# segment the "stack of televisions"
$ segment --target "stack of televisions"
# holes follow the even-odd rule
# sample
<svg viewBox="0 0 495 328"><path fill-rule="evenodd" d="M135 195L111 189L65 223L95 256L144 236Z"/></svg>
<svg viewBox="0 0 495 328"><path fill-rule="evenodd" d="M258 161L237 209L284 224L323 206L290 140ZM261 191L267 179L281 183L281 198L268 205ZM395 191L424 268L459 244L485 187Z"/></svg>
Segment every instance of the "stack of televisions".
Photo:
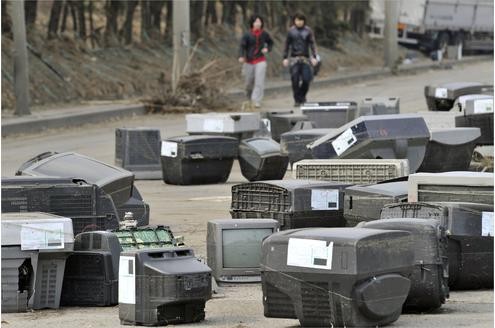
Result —
<svg viewBox="0 0 495 328"><path fill-rule="evenodd" d="M85 305L102 306L119 304L120 323L150 325L202 321L205 316L204 307L212 292L212 276L220 283L262 282L264 313L266 317L298 319L302 326L377 326L394 322L403 311L425 311L439 308L449 296L449 289L493 288L493 174L474 172L471 160L475 146L493 144L493 128L484 123L489 115L493 123L493 97L471 93L481 93L486 86L468 83L442 86L439 91L424 90L430 110L443 110L457 102L463 114L456 129L429 130L421 115L399 115L399 98L367 98L358 106L353 102L305 103L298 114L292 111L260 113L218 113L186 115L188 135L161 140L159 129L125 128L116 130L116 163L121 169L75 153L44 153L24 163L17 173L20 177L2 178L2 212L46 212L6 214L2 219L2 312L12 312L65 305ZM149 208L134 185L134 179L160 179L169 184L188 185L226 182L235 159L239 160L242 175L251 182L232 186L231 219L211 220L207 227L207 265L198 261L191 250L165 226L149 226ZM289 163L294 179L283 180Z"/></svg>

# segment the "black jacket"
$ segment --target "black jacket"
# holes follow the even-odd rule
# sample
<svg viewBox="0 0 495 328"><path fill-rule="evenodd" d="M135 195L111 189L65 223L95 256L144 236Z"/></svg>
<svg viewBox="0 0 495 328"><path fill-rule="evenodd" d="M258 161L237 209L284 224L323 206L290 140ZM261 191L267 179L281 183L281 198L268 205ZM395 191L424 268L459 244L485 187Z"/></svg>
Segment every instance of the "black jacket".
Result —
<svg viewBox="0 0 495 328"><path fill-rule="evenodd" d="M316 49L313 33L309 27L305 26L301 28L297 28L296 26L292 26L289 31L286 40L283 57L285 58L289 57L289 52L291 57L299 56L310 57L309 50L311 48L312 55L315 59L317 54Z"/></svg>
<svg viewBox="0 0 495 328"><path fill-rule="evenodd" d="M273 41L270 36L266 31L262 31L258 38L250 31L245 33L241 40L240 47L240 57L245 57L247 62L258 58L263 56L262 49L266 47L270 52L273 46Z"/></svg>

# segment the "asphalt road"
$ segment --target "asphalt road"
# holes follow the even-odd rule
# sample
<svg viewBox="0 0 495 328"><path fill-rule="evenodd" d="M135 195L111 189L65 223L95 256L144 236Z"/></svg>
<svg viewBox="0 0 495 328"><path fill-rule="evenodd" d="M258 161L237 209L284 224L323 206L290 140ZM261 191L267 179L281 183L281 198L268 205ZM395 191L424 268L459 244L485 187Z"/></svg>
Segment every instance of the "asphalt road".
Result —
<svg viewBox="0 0 495 328"><path fill-rule="evenodd" d="M151 224L169 224L176 235L183 235L187 245L193 247L199 256L206 256L206 222L212 219L229 218L230 189L233 184L247 181L241 176L238 164L234 163L232 174L226 184L198 186L171 186L159 181L137 181L136 184L145 199L151 205ZM143 126L160 128L163 138L184 134L185 122L183 115L154 115L138 117L67 130L47 131L42 134L2 138L1 176L12 176L22 162L44 151L75 151L110 163L114 162L114 131L116 127L130 127ZM422 112L430 128L453 127L456 113L427 113L423 92L424 85L455 81L475 81L493 83L493 61L460 66L449 70L434 70L416 75L394 77L358 84L326 89L315 89L310 91L307 99L316 101L345 100L358 100L373 96L400 96L401 113ZM181 325L181 327L291 327L299 325L297 320L263 318L262 294L259 284L221 286L219 293L206 304L206 321L192 325ZM449 300L441 309L432 313L412 315L403 315L391 327L493 327L493 290L452 292ZM2 314L3 327L110 327L119 326L118 307L101 308L65 308L58 310L47 310L18 314ZM292 100L289 93L265 100L263 110L282 109L292 109ZM488 151L493 152L493 146Z"/></svg>

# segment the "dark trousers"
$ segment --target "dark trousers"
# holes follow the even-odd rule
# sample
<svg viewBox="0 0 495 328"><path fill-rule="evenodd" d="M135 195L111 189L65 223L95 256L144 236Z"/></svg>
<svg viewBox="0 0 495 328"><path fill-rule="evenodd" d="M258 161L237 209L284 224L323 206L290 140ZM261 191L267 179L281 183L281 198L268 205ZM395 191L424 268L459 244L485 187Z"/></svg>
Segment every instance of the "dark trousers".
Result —
<svg viewBox="0 0 495 328"><path fill-rule="evenodd" d="M312 68L308 63L302 62L297 62L290 66L291 79L292 83L293 95L295 103L302 103L306 102L306 95L309 89L310 83L313 77Z"/></svg>

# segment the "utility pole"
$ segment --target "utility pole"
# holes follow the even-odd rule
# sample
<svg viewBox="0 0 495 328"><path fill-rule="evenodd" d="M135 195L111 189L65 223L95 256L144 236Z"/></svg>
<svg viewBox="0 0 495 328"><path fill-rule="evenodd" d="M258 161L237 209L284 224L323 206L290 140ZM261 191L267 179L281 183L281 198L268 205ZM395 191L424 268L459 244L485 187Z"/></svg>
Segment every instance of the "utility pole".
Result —
<svg viewBox="0 0 495 328"><path fill-rule="evenodd" d="M14 42L14 89L16 101L16 105L15 114L20 116L23 115L30 115L29 102L29 88L28 65L28 59L26 39L26 32L24 8L24 1L20 0L21 1L10 1L11 10L12 26Z"/></svg>
<svg viewBox="0 0 495 328"><path fill-rule="evenodd" d="M174 51L172 73L172 87L173 93L175 93L181 76L184 72L184 67L189 57L190 39L190 0L173 0L173 43Z"/></svg>
<svg viewBox="0 0 495 328"><path fill-rule="evenodd" d="M385 42L384 54L385 66L391 69L395 69L395 67L398 57L398 46L397 31L399 11L399 0L385 0L385 28L384 32Z"/></svg>

